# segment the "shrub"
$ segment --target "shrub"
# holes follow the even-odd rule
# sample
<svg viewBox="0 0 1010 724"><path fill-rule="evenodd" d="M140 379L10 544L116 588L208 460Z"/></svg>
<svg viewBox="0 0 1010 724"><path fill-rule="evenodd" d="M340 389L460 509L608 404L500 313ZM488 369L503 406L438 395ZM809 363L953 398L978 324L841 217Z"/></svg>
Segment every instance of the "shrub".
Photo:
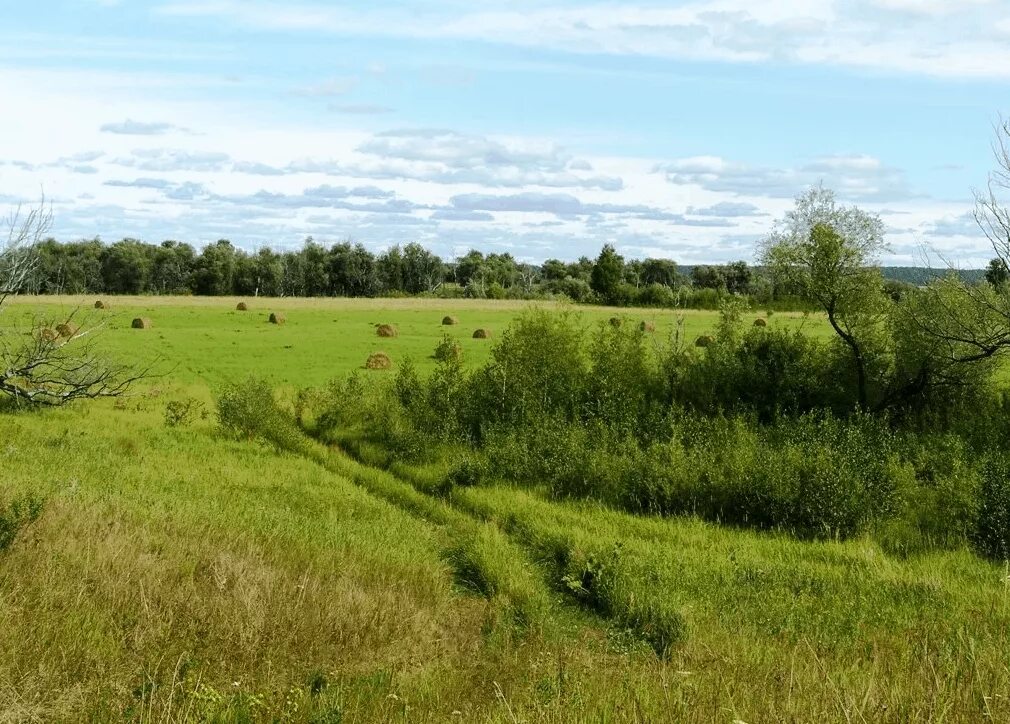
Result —
<svg viewBox="0 0 1010 724"><path fill-rule="evenodd" d="M462 360L463 350L461 344L454 338L448 335L443 335L442 339L436 347L433 354L434 359L443 362L458 362Z"/></svg>
<svg viewBox="0 0 1010 724"><path fill-rule="evenodd" d="M190 397L182 400L174 400L167 403L164 416L166 426L172 427L188 425L193 422L198 418L205 418L207 415L202 401Z"/></svg>
<svg viewBox="0 0 1010 724"><path fill-rule="evenodd" d="M295 423L293 417L284 412L277 403L269 384L263 379L251 378L243 382L230 384L223 390L217 401L219 421L223 429L231 433L249 438L258 437L271 443L279 450L299 450L304 444L305 440Z"/></svg>
<svg viewBox="0 0 1010 724"><path fill-rule="evenodd" d="M992 453L981 465L982 478L979 493L979 506L976 522L972 536L972 542L976 550L985 557L995 560L1010 560L1010 461L1004 454Z"/></svg>
<svg viewBox="0 0 1010 724"><path fill-rule="evenodd" d="M0 504L0 553L12 545L19 533L38 519L42 512L45 502L40 498L29 496L14 497L7 504Z"/></svg>

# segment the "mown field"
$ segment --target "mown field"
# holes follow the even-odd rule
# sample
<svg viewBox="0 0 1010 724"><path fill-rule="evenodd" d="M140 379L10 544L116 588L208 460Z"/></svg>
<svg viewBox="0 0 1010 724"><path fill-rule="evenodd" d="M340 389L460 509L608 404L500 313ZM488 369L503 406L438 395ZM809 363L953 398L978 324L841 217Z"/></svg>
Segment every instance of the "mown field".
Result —
<svg viewBox="0 0 1010 724"><path fill-rule="evenodd" d="M47 498L42 515L0 557L0 721L745 721L998 721L1010 718L1010 660L1005 643L1010 614L1008 570L962 549L897 558L870 539L809 542L679 517L661 519L618 512L590 503L552 501L529 488L475 487L440 496L424 468L378 466L365 450L345 451L307 438L280 446L226 435L217 423L213 401L228 382L262 375L288 399L292 390L348 375L376 350L432 370L431 351L446 330L460 338L468 365L486 360L494 340L471 339L475 327L500 333L528 304L407 300L249 300L251 311L235 312L236 299L110 299L111 311L91 311L94 299L20 299L5 308L0 324L16 328L32 313L60 317L76 307L104 324L102 342L113 357L155 363L158 374L128 396L51 411L2 413L0 497L32 493ZM716 314L577 309L588 328L616 315L655 322L657 337L680 333L689 341L713 328ZM768 323L827 335L822 319L778 313ZM193 401L186 424L169 424L169 403ZM377 323L395 324L398 338L376 338ZM128 328L136 315L153 319L150 331ZM283 327L266 323L271 310L287 314ZM447 313L461 320L454 328L439 324ZM392 373L361 370L371 379Z"/></svg>

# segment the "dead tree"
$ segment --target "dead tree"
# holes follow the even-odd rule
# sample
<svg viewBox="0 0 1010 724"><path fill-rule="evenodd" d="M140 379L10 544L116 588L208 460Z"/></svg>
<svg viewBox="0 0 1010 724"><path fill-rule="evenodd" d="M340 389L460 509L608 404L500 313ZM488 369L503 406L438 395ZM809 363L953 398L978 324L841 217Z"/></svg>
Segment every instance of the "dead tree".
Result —
<svg viewBox="0 0 1010 724"><path fill-rule="evenodd" d="M96 342L102 325L91 321L76 310L63 318L46 318L35 316L26 322L15 315L13 323L0 325L0 392L18 403L40 406L60 406L77 399L120 396L135 382L149 375L150 368L113 363L105 358ZM7 219L7 237L0 249L0 311L4 311L10 298L27 289L40 267L38 246L51 226L52 212L43 199L37 206L16 208Z"/></svg>

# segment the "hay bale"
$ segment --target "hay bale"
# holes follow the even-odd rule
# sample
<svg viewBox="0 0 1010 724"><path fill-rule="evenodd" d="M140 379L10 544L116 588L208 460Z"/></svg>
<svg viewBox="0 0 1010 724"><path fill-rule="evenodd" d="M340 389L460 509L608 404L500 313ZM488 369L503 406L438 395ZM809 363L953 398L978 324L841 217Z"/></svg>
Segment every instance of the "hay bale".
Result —
<svg viewBox="0 0 1010 724"><path fill-rule="evenodd" d="M611 317L608 321L609 324L614 327L617 328L621 327L622 323L621 318L617 317Z"/></svg>
<svg viewBox="0 0 1010 724"><path fill-rule="evenodd" d="M286 321L286 317L283 313L272 312L269 316L269 323L279 325L283 325Z"/></svg>
<svg viewBox="0 0 1010 724"><path fill-rule="evenodd" d="M709 346L715 341L713 337L709 335L703 335L698 337L695 341L695 346L704 348Z"/></svg>
<svg viewBox="0 0 1010 724"><path fill-rule="evenodd" d="M109 308L105 302L101 300L97 300L94 304L94 309L104 310Z"/></svg>
<svg viewBox="0 0 1010 724"><path fill-rule="evenodd" d="M767 321L762 318L758 318L754 320L753 326L758 327L767 327Z"/></svg>
<svg viewBox="0 0 1010 724"><path fill-rule="evenodd" d="M46 342L54 342L59 339L59 335L56 330L49 328L42 328L37 331L37 335L40 340Z"/></svg>
<svg viewBox="0 0 1010 724"><path fill-rule="evenodd" d="M236 306L236 311L248 311L248 307L247 303L243 302L239 302Z"/></svg>
<svg viewBox="0 0 1010 724"><path fill-rule="evenodd" d="M130 326L134 329L151 329L153 326L152 322L150 318L134 318Z"/></svg>
<svg viewBox="0 0 1010 724"><path fill-rule="evenodd" d="M655 331L656 328L654 323L650 321L642 321L639 326L639 328L641 331L650 333Z"/></svg>
<svg viewBox="0 0 1010 724"><path fill-rule="evenodd" d="M391 369L392 363L388 355L382 352L377 352L370 355L367 359L365 365L365 369L380 370Z"/></svg>
<svg viewBox="0 0 1010 724"><path fill-rule="evenodd" d="M442 320L442 325L450 326L459 324L459 319L454 316L445 316Z"/></svg>
<svg viewBox="0 0 1010 724"><path fill-rule="evenodd" d="M59 337L69 339L75 336L79 332L79 328L75 325L69 322L65 322L57 325L55 330Z"/></svg>
<svg viewBox="0 0 1010 724"><path fill-rule="evenodd" d="M478 328L472 335L474 339L489 339L491 336L491 330L484 328Z"/></svg>
<svg viewBox="0 0 1010 724"><path fill-rule="evenodd" d="M393 338L398 336L398 331L394 326L387 324L381 324L376 327L376 332L379 337L388 338Z"/></svg>

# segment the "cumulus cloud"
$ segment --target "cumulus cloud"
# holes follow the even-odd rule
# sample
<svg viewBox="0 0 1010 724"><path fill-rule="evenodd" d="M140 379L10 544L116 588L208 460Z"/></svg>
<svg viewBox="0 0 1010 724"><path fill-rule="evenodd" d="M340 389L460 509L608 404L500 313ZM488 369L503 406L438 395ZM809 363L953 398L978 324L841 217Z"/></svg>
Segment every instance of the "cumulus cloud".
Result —
<svg viewBox="0 0 1010 724"><path fill-rule="evenodd" d="M746 202L740 202L724 201L705 207L689 207L687 211L687 215L710 217L732 218L736 217L765 216L767 214L754 204Z"/></svg>
<svg viewBox="0 0 1010 724"><path fill-rule="evenodd" d="M710 156L691 157L657 165L654 170L665 175L668 182L677 185L694 185L712 191L773 198L791 198L820 183L835 190L842 199L860 202L880 202L909 200L917 196L910 188L904 173L900 170L886 165L878 159L864 155L837 155L818 158L795 168L780 168L753 166Z"/></svg>
<svg viewBox="0 0 1010 724"><path fill-rule="evenodd" d="M613 203L585 203L571 194L527 192L508 195L497 195L474 193L453 196L450 201L454 208L465 211L486 211L552 214L561 217L577 217L609 215L625 215L639 220L672 222L677 225L690 226L733 226L731 222L721 219L692 220L684 216L646 205Z"/></svg>
<svg viewBox="0 0 1010 724"><path fill-rule="evenodd" d="M188 130L167 122L144 122L128 119L124 121L104 124L99 128L101 132L110 134L148 136L164 135L175 131L188 132Z"/></svg>
<svg viewBox="0 0 1010 724"><path fill-rule="evenodd" d="M226 168L231 159L227 153L212 151L195 151L161 148L153 149L136 149L127 157L117 159L113 162L118 165L136 168L145 171L158 171L162 172L175 171L219 171Z"/></svg>
<svg viewBox="0 0 1010 724"><path fill-rule="evenodd" d="M1006 4L993 0L816 0L800 4L780 2L755 3L750 0L707 0L675 5L635 1L620 3L514 3L493 9L480 2L464 10L454 3L429 3L421 10L406 10L377 5L365 10L316 2L289 3L276 0L199 2L179 0L161 5L160 12L176 16L219 17L228 22L269 31L327 33L340 36L393 37L490 42L574 53L597 53L740 63L785 63L863 68L944 77L1010 78L1010 46L1006 42Z"/></svg>

